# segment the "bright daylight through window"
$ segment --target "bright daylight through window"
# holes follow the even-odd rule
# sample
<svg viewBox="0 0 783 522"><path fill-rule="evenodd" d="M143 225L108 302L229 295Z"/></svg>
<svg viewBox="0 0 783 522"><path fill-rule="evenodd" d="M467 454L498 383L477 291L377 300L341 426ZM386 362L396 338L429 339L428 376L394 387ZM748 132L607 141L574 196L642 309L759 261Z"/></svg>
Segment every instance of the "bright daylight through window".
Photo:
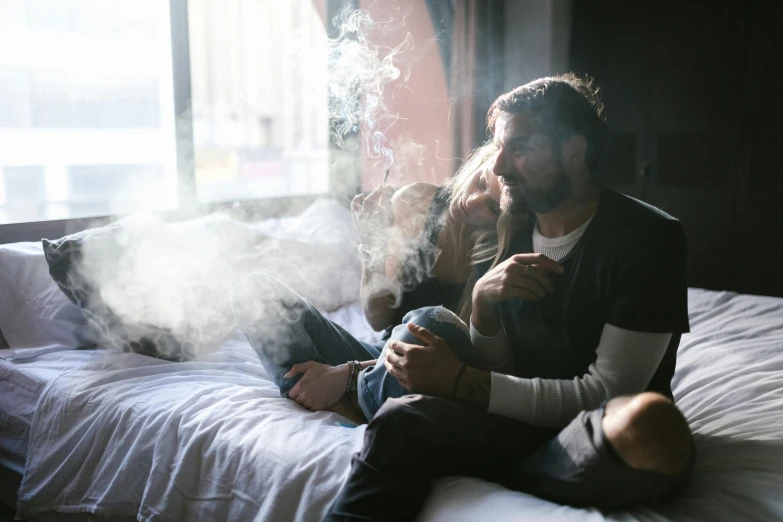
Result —
<svg viewBox="0 0 783 522"><path fill-rule="evenodd" d="M326 70L326 29L311 0L192 0L187 3L190 58L189 109L175 116L174 70L182 70L182 56L172 56L172 39L183 36L172 32L170 1L157 0L0 0L0 224L178 208L186 195L195 193L201 202L328 193L329 187Z"/></svg>
<svg viewBox="0 0 783 522"><path fill-rule="evenodd" d="M202 201L215 201L325 193L329 191L329 128L327 100L327 41L325 25L312 0L233 0L188 0L195 170L198 198Z"/></svg>

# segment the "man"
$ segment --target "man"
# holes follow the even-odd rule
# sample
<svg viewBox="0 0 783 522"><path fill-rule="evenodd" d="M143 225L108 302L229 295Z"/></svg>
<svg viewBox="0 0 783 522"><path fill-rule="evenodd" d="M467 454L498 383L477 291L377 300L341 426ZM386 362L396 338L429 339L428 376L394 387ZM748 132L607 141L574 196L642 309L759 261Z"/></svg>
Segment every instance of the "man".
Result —
<svg viewBox="0 0 783 522"><path fill-rule="evenodd" d="M536 80L499 97L489 110L488 123L499 151L493 170L504 186L503 205L508 212L524 206L536 215L530 226L516 233L508 258L485 272L475 286L470 329L472 342L497 371L463 366L445 342L424 329L410 324L410 331L424 341L425 347L396 342L385 361L388 371L415 395L387 401L367 427L363 449L353 460L351 474L326 520L414 520L427 498L433 479L447 475L473 475L558 502L609 509L662 501L687 485L694 458L691 434L683 417L670 400L670 386L680 334L688 331L685 238L679 222L657 209L597 185L593 180L607 133L596 88L572 74Z"/></svg>

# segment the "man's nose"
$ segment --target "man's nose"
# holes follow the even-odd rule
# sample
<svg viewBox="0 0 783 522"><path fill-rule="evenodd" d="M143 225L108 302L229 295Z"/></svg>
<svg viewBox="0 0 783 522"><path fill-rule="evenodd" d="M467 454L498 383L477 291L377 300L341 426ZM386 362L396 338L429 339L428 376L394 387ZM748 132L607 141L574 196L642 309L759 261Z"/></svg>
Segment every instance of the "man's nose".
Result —
<svg viewBox="0 0 783 522"><path fill-rule="evenodd" d="M505 158L505 154L502 148L498 153L495 159L492 169L492 173L497 176L501 176L507 172L507 170Z"/></svg>

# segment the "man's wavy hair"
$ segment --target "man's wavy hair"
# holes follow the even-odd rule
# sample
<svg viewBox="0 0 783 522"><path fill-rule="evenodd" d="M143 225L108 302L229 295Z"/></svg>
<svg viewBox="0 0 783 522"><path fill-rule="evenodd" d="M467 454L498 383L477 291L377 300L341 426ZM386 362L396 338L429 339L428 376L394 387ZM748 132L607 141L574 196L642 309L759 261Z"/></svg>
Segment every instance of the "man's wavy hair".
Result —
<svg viewBox="0 0 783 522"><path fill-rule="evenodd" d="M498 97L489 109L487 116L488 131L493 135L498 118L504 113L528 113L536 116L543 130L558 149L564 141L573 136L580 135L585 138L587 145L585 160L588 169L593 173L599 163L605 146L608 131L603 115L603 105L599 97L599 89L590 76L582 77L573 73L541 78L519 87Z"/></svg>

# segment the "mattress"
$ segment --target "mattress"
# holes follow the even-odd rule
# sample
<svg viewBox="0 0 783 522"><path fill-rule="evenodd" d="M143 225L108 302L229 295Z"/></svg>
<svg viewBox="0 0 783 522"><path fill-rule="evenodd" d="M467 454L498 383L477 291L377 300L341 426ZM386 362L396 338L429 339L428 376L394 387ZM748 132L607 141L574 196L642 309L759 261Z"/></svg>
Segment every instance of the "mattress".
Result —
<svg viewBox="0 0 783 522"><path fill-rule="evenodd" d="M52 346L44 348L18 350L0 349L0 465L22 475L24 470L28 447L30 429L38 400L45 388L59 377L71 371L99 364L111 354L102 350L75 350L62 346ZM356 303L323 314L352 333L361 341L376 342L380 334L372 330L365 320L360 304ZM229 362L237 358L249 366L257 366L256 370L268 382L266 375L249 346L238 336L223 345L220 350L201 359L201 362L216 361Z"/></svg>
<svg viewBox="0 0 783 522"><path fill-rule="evenodd" d="M603 514L595 510L564 507L473 479L456 478L441 482L431 499L423 519L429 522L447 522L475 521L492 512L492 521L517 521L524 512L526 521L550 520L604 520L631 521L690 520L698 521L783 520L783 299L695 289L689 289L689 313L691 329L681 340L672 387L676 403L688 420L696 439L697 457L692 483L687 493L657 509L638 509L627 512Z"/></svg>
<svg viewBox="0 0 783 522"><path fill-rule="evenodd" d="M0 361L3 382L1 411L16 423L18 434L2 444L5 457L28 455L20 495L20 515L31 516L47 511L99 513L105 515L137 516L138 520L320 520L347 475L351 455L360 445L364 428L347 426L345 419L331 413L311 413L280 397L246 341L236 336L215 353L190 363L170 363L132 354L106 356L106 352L73 352L42 355L26 362ZM675 398L695 433L698 455L692 487L685 495L659 508L610 513L561 506L475 479L452 477L439 482L421 518L424 522L496 520L716 520L783 520L783 299L690 289L689 304L692 332L682 337L673 387ZM341 313L350 331L364 328L359 307ZM9 409L6 392L25 404Z"/></svg>

